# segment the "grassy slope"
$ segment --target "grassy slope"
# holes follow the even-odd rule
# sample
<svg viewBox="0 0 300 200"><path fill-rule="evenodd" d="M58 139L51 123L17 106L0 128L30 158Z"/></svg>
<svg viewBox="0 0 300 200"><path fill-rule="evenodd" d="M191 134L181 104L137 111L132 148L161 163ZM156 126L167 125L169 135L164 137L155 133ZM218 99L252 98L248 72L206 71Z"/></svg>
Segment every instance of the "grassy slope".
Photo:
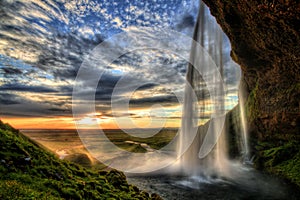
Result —
<svg viewBox="0 0 300 200"><path fill-rule="evenodd" d="M124 174L115 170L109 172L101 171L94 171L86 169L78 165L65 161L60 160L53 154L41 148L36 144L18 131L0 121L0 199L77 199L161 199L158 195L152 194L152 196L145 192L141 191L136 187L128 184Z"/></svg>

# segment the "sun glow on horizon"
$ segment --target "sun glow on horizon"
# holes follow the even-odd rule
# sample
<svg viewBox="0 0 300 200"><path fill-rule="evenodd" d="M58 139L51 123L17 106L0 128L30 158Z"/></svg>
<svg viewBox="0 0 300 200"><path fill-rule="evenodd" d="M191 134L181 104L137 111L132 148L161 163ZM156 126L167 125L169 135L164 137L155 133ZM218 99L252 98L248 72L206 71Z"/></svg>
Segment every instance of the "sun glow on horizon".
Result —
<svg viewBox="0 0 300 200"><path fill-rule="evenodd" d="M2 117L0 118L4 123L8 123L12 126L17 129L75 129L75 126L72 117L59 117L55 118L51 117L52 118L44 117L29 117L25 118L21 117Z"/></svg>
<svg viewBox="0 0 300 200"><path fill-rule="evenodd" d="M131 115L127 116L121 111L116 112L114 117L112 113L104 114L100 112L91 113L83 115L80 119L75 119L71 116L60 116L52 117L54 116L30 117L24 117L2 116L0 118L3 122L8 123L15 128L20 129L90 129L120 129L143 128L149 128L172 127L177 128L181 126L182 105L177 104L164 107L160 107L155 106L150 108L133 107L129 109ZM211 110L207 110L203 119L199 119L198 125L202 125L208 121L210 117ZM233 108L238 103L230 98L226 103L226 109L229 110ZM76 125L75 120L77 123Z"/></svg>
<svg viewBox="0 0 300 200"><path fill-rule="evenodd" d="M0 120L11 125L12 126L17 129L77 129L120 129L143 128L157 128L162 126L155 126L155 121L159 121L163 119L156 118L158 119L153 119L154 123L150 127L151 121L149 124L149 119L142 118L138 118L134 119L134 123L137 127L127 126L124 123L118 124L114 118L108 117L99 117L95 118L91 116L87 116L77 121L78 123L76 127L74 117L56 117L58 118L36 117L25 118L19 117L1 117ZM180 123L180 119L175 119L169 118L171 119L165 119L164 127L173 127L178 128ZM122 119L118 120L122 122Z"/></svg>

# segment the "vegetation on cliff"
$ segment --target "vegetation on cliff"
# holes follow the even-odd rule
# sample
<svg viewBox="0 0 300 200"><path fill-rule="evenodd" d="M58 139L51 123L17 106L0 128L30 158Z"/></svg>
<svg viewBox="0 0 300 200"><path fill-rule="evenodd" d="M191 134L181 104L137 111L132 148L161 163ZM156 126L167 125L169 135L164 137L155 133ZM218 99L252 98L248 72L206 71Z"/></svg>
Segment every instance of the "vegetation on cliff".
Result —
<svg viewBox="0 0 300 200"><path fill-rule="evenodd" d="M258 156L256 160L256 164L257 168L265 169L267 171L271 173L276 174L282 177L287 179L296 184L300 187L300 142L296 140L292 140L286 143L278 144L267 142L259 142L255 148Z"/></svg>
<svg viewBox="0 0 300 200"><path fill-rule="evenodd" d="M150 195L148 193L141 191L136 187L128 184L123 173L116 170L106 171L95 171L84 168L76 164L66 161L58 159L55 155L42 148L37 144L26 137L21 133L7 124L0 122L0 199L52 199L161 199L158 195L154 194Z"/></svg>

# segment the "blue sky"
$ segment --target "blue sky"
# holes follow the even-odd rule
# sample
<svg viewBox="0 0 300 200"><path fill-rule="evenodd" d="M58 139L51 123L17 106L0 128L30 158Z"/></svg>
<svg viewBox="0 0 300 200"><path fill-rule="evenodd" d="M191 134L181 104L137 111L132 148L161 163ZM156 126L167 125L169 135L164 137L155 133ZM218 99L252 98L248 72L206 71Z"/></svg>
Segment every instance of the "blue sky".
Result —
<svg viewBox="0 0 300 200"><path fill-rule="evenodd" d="M50 122L56 127L64 128L72 127L72 90L77 72L83 61L96 46L116 34L132 30L139 30L139 27L143 27L175 30L191 37L196 19L198 7L198 0L140 0L114 1L104 0L100 1L92 0L0 0L0 7L1 18L0 23L0 117L5 120L20 128L31 128L36 126L35 122L40 120L40 127L48 128ZM111 69L101 79L96 93L97 111L101 120L108 125L112 120L110 100L113 88L123 74L132 71L143 78L138 80L145 83L154 82L156 84L146 84L135 93L131 105L131 115L142 127L151 116L158 120L162 117L158 108L152 115L147 112L148 107L157 102L166 107L166 112L170 122L168 126L178 126L181 114L180 106L171 91L178 89L183 91L186 68L186 62L180 58L170 53L148 50L139 52L133 52L124 55L111 64ZM229 97L232 96L232 102L236 102L236 82L232 81L238 77L238 71L229 69L228 85ZM174 74L170 76L169 69L174 69ZM120 112L117 117L123 117ZM226 52L229 56L229 48Z"/></svg>

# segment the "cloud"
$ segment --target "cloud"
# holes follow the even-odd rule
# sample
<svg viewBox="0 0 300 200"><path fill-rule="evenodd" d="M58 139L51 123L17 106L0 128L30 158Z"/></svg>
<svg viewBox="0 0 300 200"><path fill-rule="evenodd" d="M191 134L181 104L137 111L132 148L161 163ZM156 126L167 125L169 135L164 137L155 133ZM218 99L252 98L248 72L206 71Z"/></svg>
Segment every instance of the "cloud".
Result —
<svg viewBox="0 0 300 200"><path fill-rule="evenodd" d="M149 97L137 99L130 99L130 105L135 107L139 106L143 106L152 105L157 103L161 104L165 104L174 105L176 103L178 103L178 100L175 95L163 95L161 96Z"/></svg>
<svg viewBox="0 0 300 200"><path fill-rule="evenodd" d="M143 85L138 88L137 90L144 90L151 89L157 86L158 86L158 84L152 83L147 83Z"/></svg>
<svg viewBox="0 0 300 200"><path fill-rule="evenodd" d="M18 94L5 92L1 90L0 97L0 104L1 110L0 114L3 116L17 116L22 117L26 116L31 117L49 117L62 116L71 115L71 108L67 105L66 101L63 101L52 97L49 101L49 95L37 95L29 96L27 92L23 92ZM57 100L58 102L54 101Z"/></svg>
<svg viewBox="0 0 300 200"><path fill-rule="evenodd" d="M0 90L5 91L14 91L27 92L44 93L53 93L58 92L58 91L51 88L46 87L42 86L32 86L28 85L10 84L7 84L0 86Z"/></svg>
<svg viewBox="0 0 300 200"><path fill-rule="evenodd" d="M180 22L179 20L179 22L176 26L177 29L182 31L184 29L189 28L193 28L195 24L195 18L194 16L190 14L186 14L183 18L182 17Z"/></svg>
<svg viewBox="0 0 300 200"><path fill-rule="evenodd" d="M18 96L14 94L6 93L1 92L0 95L0 106L1 104L3 105L7 105L20 104L21 100L22 99Z"/></svg>
<svg viewBox="0 0 300 200"><path fill-rule="evenodd" d="M120 27L123 25L122 20L118 17L117 17L113 20L111 20L115 23L116 23L117 26Z"/></svg>
<svg viewBox="0 0 300 200"><path fill-rule="evenodd" d="M21 70L16 68L11 68L5 67L0 69L3 71L4 75L21 74L22 74L22 71Z"/></svg>
<svg viewBox="0 0 300 200"><path fill-rule="evenodd" d="M68 109L54 108L50 108L46 110L51 111L56 113L60 112L58 113L70 114L70 110Z"/></svg>

